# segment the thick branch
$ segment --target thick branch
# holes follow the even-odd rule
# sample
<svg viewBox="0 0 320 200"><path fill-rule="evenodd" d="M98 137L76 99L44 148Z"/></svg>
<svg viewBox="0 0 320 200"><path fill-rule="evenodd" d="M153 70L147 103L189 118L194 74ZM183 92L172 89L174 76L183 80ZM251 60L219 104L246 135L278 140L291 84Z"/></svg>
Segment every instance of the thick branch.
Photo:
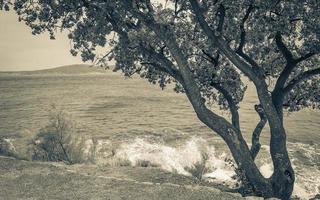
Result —
<svg viewBox="0 0 320 200"><path fill-rule="evenodd" d="M227 100L231 114L232 118L232 122L233 126L235 126L240 132L240 126L239 117L238 108L233 98L230 94L221 84L212 82L212 86L218 90L224 97Z"/></svg>
<svg viewBox="0 0 320 200"><path fill-rule="evenodd" d="M143 65L148 64L153 66L158 70L167 73L174 78L179 82L182 84L183 84L183 79L180 73L176 68L172 62L161 53L156 52L155 50L151 48L147 48L143 46L140 46L141 50L142 48L146 54L155 60L156 60L161 63L161 64L154 62L142 62Z"/></svg>
<svg viewBox="0 0 320 200"><path fill-rule="evenodd" d="M277 109L279 115L283 120L283 113L282 108L284 96L283 89L286 82L297 63L296 63L292 54L286 46L283 41L280 32L277 32L276 36L275 37L276 44L278 48L279 49L286 60L286 64L279 77L276 82L272 95L273 102L275 105Z"/></svg>
<svg viewBox="0 0 320 200"><path fill-rule="evenodd" d="M150 61L152 62L145 61L147 62L142 62L139 64L144 65L150 65L152 66L157 70L165 73L168 74L179 82L181 83L182 79L181 78L178 74L174 73L173 73L169 70L167 69L169 68L158 63L154 62Z"/></svg>
<svg viewBox="0 0 320 200"><path fill-rule="evenodd" d="M239 117L238 108L232 96L220 83L212 82L211 81L211 85L221 93L227 101L228 103L232 118L232 123L241 133L240 126ZM218 54L214 57L209 53L204 50L201 51L208 57L208 61L213 64L214 67L217 67L219 64L219 60L220 54L216 53Z"/></svg>
<svg viewBox="0 0 320 200"><path fill-rule="evenodd" d="M294 60L293 56L289 49L288 49L284 43L280 32L277 32L275 38L276 44L278 48L284 57L286 59L287 63L292 63Z"/></svg>
<svg viewBox="0 0 320 200"><path fill-rule="evenodd" d="M287 63L280 75L276 82L274 89L272 93L274 98L278 98L283 95L282 91L285 84L290 75L290 74L296 65L293 63ZM281 101L280 104L282 104Z"/></svg>
<svg viewBox="0 0 320 200"><path fill-rule="evenodd" d="M243 59L254 67L257 68L259 68L259 65L251 58L245 53L244 52L243 47L244 49L246 37L245 24L254 8L253 5L250 5L247 10L242 20L242 23L240 25L240 30L241 32L240 37L240 41L238 49L236 51L237 54L243 58Z"/></svg>
<svg viewBox="0 0 320 200"><path fill-rule="evenodd" d="M305 80L314 76L319 75L320 75L320 68L316 68L316 69L311 70L303 72L303 73L299 75L288 83L288 84L283 90L284 94L286 94L290 92L296 85Z"/></svg>
<svg viewBox="0 0 320 200"><path fill-rule="evenodd" d="M276 35L275 40L276 38L276 43L280 51L281 51L287 62L287 63L280 75L275 85L273 93L275 96L279 96L279 97L283 96L283 95L282 91L291 73L297 65L297 64L310 58L314 55L316 55L316 53L315 52L311 52L304 55L296 59L294 58L292 54L286 46L282 40L282 37L280 33L278 32ZM281 102L279 102L279 105L283 103Z"/></svg>
<svg viewBox="0 0 320 200"><path fill-rule="evenodd" d="M260 120L256 126L253 132L252 137L252 145L250 150L251 152L252 159L254 160L258 154L260 150L261 146L260 141L259 143L260 135L267 121L267 119L264 113L263 109L261 105L255 105L255 109L258 114L259 114Z"/></svg>
<svg viewBox="0 0 320 200"><path fill-rule="evenodd" d="M217 28L217 31L221 34L222 32L225 18L226 10L224 6L223 5L222 3L219 7L218 11L219 21Z"/></svg>
<svg viewBox="0 0 320 200"><path fill-rule="evenodd" d="M248 19L252 10L253 10L253 6L251 5L250 5L247 10L242 20L242 24L241 22L240 26L241 33L240 37L240 41L238 49L238 51L243 51L244 46L245 44L245 40L246 36L245 27L244 27L246 22Z"/></svg>

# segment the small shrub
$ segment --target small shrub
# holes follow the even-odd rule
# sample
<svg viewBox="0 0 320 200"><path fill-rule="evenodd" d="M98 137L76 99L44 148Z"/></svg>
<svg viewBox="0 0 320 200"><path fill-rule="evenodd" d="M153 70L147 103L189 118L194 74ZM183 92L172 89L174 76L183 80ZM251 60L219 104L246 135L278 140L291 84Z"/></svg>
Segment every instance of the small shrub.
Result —
<svg viewBox="0 0 320 200"><path fill-rule="evenodd" d="M319 200L320 198L320 194L315 195L313 198L309 199L311 200Z"/></svg>
<svg viewBox="0 0 320 200"><path fill-rule="evenodd" d="M117 163L117 166L122 166L120 167L129 166L131 165L131 162L127 159L119 159Z"/></svg>
<svg viewBox="0 0 320 200"><path fill-rule="evenodd" d="M197 162L190 167L185 167L184 169L189 172L192 176L192 177L196 178L197 181L202 181L203 177L203 175L209 171L209 169L206 165L207 162L209 157L207 153L202 153L201 156L201 161Z"/></svg>
<svg viewBox="0 0 320 200"><path fill-rule="evenodd" d="M12 143L8 139L0 138L0 155L6 156L13 157L17 158L17 154L15 148Z"/></svg>
<svg viewBox="0 0 320 200"><path fill-rule="evenodd" d="M112 167L124 167L131 166L131 162L127 159L123 158L112 158L112 160L111 158L107 164Z"/></svg>
<svg viewBox="0 0 320 200"><path fill-rule="evenodd" d="M75 137L75 127L74 123L68 115L64 112L53 107L53 109L51 110L48 124L44 127L40 129L38 133L31 143L31 152L32 160L51 161L62 161L69 164L79 163L83 161L83 150L82 150L85 141L83 137Z"/></svg>
<svg viewBox="0 0 320 200"><path fill-rule="evenodd" d="M145 160L139 160L136 162L136 166L143 167L157 167L159 166L155 164L150 162L151 161Z"/></svg>

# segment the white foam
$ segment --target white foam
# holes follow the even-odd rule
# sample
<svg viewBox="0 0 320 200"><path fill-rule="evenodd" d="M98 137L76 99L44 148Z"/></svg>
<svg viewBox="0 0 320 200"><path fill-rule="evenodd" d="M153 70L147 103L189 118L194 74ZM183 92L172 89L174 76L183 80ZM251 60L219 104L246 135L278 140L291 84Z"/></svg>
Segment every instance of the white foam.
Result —
<svg viewBox="0 0 320 200"><path fill-rule="evenodd" d="M273 173L273 168L274 170L273 165L272 163L266 163L259 168L259 169L262 175L266 178L272 177L271 176Z"/></svg>
<svg viewBox="0 0 320 200"><path fill-rule="evenodd" d="M14 139L7 138L3 138L3 141L6 143L7 149L8 150L11 152L15 152L16 151L15 147L13 143Z"/></svg>
<svg viewBox="0 0 320 200"><path fill-rule="evenodd" d="M232 168L228 163L224 161L225 155L226 154L222 154L219 158L215 156L215 150L213 146L209 146L203 139L196 138L192 138L183 145L177 147L173 147L167 146L162 144L150 143L142 139L135 139L133 143L129 143L123 144L117 152L116 157L123 159L128 159L134 166L141 160L148 161L159 166L163 169L168 171L175 172L181 174L190 176L190 173L184 168L190 167L194 164L201 161L203 152L208 155L208 159L206 165L209 169L209 173L205 174L204 178L210 179L212 181L222 183L231 182L227 185L232 185L236 182L232 177L236 174Z"/></svg>
<svg viewBox="0 0 320 200"><path fill-rule="evenodd" d="M114 159L127 160L134 166L138 165L139 161L148 161L153 164L158 166L165 170L189 176L192 176L186 169L186 167L191 167L196 163L201 161L203 152L209 156L205 166L209 169L208 173L204 174L203 178L211 182L220 183L230 186L235 186L237 182L233 177L235 176L234 168L226 161L227 155L223 153L218 154L213 146L208 144L204 139L194 137L182 144L176 147L163 144L149 142L145 139L137 138L131 142L124 143L115 151ZM319 159L319 151L316 147L298 143L288 143L288 150L292 159L292 165L295 171L296 179L293 194L293 196L297 196L302 199L310 199L320 192L320 171L315 162ZM257 159L259 169L264 177L269 178L273 172L273 165L270 156L268 146L263 146L261 150L260 155ZM103 156L102 153L111 154L105 146L110 146L112 142L108 140L98 140L96 150L102 158L102 160L110 156ZM301 153L307 158L309 162L315 163L314 166L307 165L301 160L294 158L294 151L298 151Z"/></svg>

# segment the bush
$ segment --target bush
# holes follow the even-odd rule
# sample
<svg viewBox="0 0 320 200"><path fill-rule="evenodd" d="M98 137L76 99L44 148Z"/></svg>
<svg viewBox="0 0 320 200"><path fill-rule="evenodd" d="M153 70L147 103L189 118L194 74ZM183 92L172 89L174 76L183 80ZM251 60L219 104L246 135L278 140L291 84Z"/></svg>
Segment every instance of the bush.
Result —
<svg viewBox="0 0 320 200"><path fill-rule="evenodd" d="M151 161L145 160L138 160L135 165L139 167L159 167L159 166L155 164L150 162Z"/></svg>
<svg viewBox="0 0 320 200"><path fill-rule="evenodd" d="M2 138L0 138L0 155L13 157L17 158L17 154L15 148L11 142L10 140Z"/></svg>
<svg viewBox="0 0 320 200"><path fill-rule="evenodd" d="M44 127L40 129L38 133L32 141L31 144L31 152L32 160L51 161L61 161L70 164L78 163L83 162L83 149L85 141L83 137L76 137L75 124L67 114L61 110L57 110L54 106L50 112L48 124Z"/></svg>
<svg viewBox="0 0 320 200"><path fill-rule="evenodd" d="M131 162L127 159L123 158L117 158L113 157L115 158L110 159L107 164L107 166L116 167L124 167L131 166Z"/></svg>

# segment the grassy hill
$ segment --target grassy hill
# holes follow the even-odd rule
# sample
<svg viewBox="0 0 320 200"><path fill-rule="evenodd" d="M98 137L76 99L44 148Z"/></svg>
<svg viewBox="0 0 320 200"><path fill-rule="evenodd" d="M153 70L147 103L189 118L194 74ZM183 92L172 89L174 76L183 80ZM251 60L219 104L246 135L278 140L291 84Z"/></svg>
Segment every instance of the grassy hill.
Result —
<svg viewBox="0 0 320 200"><path fill-rule="evenodd" d="M49 74L47 73L64 74L79 74L97 72L102 73L106 71L102 68L96 67L89 65L81 64L79 65L73 65L63 66L55 68L40 70L29 72L30 73Z"/></svg>
<svg viewBox="0 0 320 200"><path fill-rule="evenodd" d="M16 74L31 75L54 74L78 74L97 73L106 73L106 70L100 67L84 64L80 64L76 65L70 65L58 67L54 68L46 69L31 71L23 71L13 72L15 71L9 72L2 72L0 73L11 74Z"/></svg>
<svg viewBox="0 0 320 200"><path fill-rule="evenodd" d="M214 199L225 200L237 200L244 199L239 194L223 192L213 187L203 186L192 184L190 178L168 173L156 168L128 167L115 167L87 165L77 165L69 166L59 163L46 163L22 161L0 156L0 199L12 200L17 199L54 199L58 200L75 199L83 200L92 199L97 200L101 199L116 200L210 200ZM249 198L253 200L259 198Z"/></svg>

